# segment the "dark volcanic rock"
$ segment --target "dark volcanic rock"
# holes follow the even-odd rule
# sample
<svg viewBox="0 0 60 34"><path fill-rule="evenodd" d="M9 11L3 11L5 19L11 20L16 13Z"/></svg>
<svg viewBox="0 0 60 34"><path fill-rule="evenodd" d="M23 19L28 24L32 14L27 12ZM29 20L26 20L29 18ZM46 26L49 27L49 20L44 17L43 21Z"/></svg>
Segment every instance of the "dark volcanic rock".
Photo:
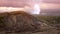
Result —
<svg viewBox="0 0 60 34"><path fill-rule="evenodd" d="M4 26L4 30L6 31L13 32L23 32L30 31L28 32L40 31L40 30L43 25L42 21L41 23L40 21L41 20L39 20L35 17L22 11L17 11L13 12L11 12L7 13L9 12L3 13L0 14L3 18L1 19ZM44 26L45 26L45 25L44 24Z"/></svg>

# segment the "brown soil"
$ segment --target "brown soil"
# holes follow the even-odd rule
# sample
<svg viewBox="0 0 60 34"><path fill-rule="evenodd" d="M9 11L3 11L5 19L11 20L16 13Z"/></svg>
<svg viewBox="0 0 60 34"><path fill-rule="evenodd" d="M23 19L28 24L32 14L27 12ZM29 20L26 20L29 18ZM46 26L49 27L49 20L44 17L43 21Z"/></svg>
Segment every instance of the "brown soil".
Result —
<svg viewBox="0 0 60 34"><path fill-rule="evenodd" d="M0 19L2 22L3 23L3 27L2 27L4 31L6 31L6 32L38 32L38 31L42 31L42 27L43 29L47 29L45 27L43 28L43 26L48 26L43 24L42 22L41 23L39 19L37 19L37 18L29 14L24 12L24 11L14 11L14 12L9 12L9 13L8 12L5 12L5 13L0 13L0 16L4 18Z"/></svg>

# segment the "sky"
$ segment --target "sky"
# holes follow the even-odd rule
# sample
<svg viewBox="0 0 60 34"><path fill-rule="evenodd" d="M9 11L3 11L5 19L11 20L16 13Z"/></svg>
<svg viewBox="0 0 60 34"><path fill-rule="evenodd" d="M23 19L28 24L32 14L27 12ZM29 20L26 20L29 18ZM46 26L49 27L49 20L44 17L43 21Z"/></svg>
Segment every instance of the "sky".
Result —
<svg viewBox="0 0 60 34"><path fill-rule="evenodd" d="M0 6L5 6L10 7L8 6L17 7L21 7L19 6L23 7L21 6L32 4L32 5L36 2L39 3L41 1L39 0L0 0ZM34 3L32 3L32 2L33 2Z"/></svg>
<svg viewBox="0 0 60 34"><path fill-rule="evenodd" d="M60 14L60 0L0 0L0 7L18 7L19 8L19 7L24 7L24 6L34 6L34 4L36 4L36 3L39 4L40 7L40 9L43 9L43 11L42 12L44 12L45 11L45 12L48 12L53 14L52 12L57 12L58 11L57 15L59 13ZM47 11L46 9L48 9ZM52 10L51 10L52 9ZM58 10L57 10L58 9ZM46 11L45 10L46 10Z"/></svg>
<svg viewBox="0 0 60 34"><path fill-rule="evenodd" d="M41 4L42 8L43 9L60 9L60 0L42 0L42 6Z"/></svg>
<svg viewBox="0 0 60 34"><path fill-rule="evenodd" d="M57 4L55 3L60 4L60 0L44 0L42 1L46 3L50 3Z"/></svg>
<svg viewBox="0 0 60 34"><path fill-rule="evenodd" d="M60 9L60 0L0 0L0 8L1 6L10 7L22 7L26 5L28 6L32 5L33 7L34 3L40 3L41 10L42 9Z"/></svg>

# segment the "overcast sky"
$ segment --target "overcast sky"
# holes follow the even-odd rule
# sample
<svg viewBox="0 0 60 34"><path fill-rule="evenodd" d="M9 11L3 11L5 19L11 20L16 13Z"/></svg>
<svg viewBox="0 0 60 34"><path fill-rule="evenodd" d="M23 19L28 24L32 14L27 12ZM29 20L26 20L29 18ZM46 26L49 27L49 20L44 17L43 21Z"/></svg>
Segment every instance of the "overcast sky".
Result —
<svg viewBox="0 0 60 34"><path fill-rule="evenodd" d="M32 7L35 2L37 3L41 3L42 1L41 7L45 9L47 8L47 9L51 8L56 9L54 8L60 9L60 0L0 0L0 6L13 7L22 7L26 5L29 5L31 2ZM33 3L32 4L32 2L33 2Z"/></svg>
<svg viewBox="0 0 60 34"><path fill-rule="evenodd" d="M60 0L0 0L0 7L4 7L2 6L7 7L22 7L27 5L28 6L32 5L33 7L34 3L42 3L40 5L40 9L41 9L45 10L41 12L43 12L46 10L44 9L49 9L48 13L50 11L52 13L50 9L55 9L53 10L58 9L59 9L58 12L59 14L60 10ZM58 11L53 11L56 12Z"/></svg>
<svg viewBox="0 0 60 34"><path fill-rule="evenodd" d="M21 4L25 5L23 4L35 2L40 3L40 2L47 3L53 3L54 4L55 3L60 4L60 0L0 0L0 6L20 6Z"/></svg>
<svg viewBox="0 0 60 34"><path fill-rule="evenodd" d="M48 3L59 3L60 5L60 0L43 0L43 2Z"/></svg>
<svg viewBox="0 0 60 34"><path fill-rule="evenodd" d="M0 0L0 6L12 6L12 7L16 7L16 6L19 7L19 6L23 6L28 4L29 5L30 2L32 4L36 2L36 3L39 3L40 2L40 0ZM33 3L32 2L33 2Z"/></svg>

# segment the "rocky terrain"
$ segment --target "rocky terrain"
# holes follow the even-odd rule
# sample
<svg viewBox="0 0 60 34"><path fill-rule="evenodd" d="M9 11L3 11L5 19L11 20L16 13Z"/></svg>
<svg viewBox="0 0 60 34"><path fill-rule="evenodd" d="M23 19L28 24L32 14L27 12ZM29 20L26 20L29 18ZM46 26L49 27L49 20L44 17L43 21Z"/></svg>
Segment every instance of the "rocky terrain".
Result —
<svg viewBox="0 0 60 34"><path fill-rule="evenodd" d="M0 13L0 34L60 34L60 24L58 24L52 25L54 24L50 25L49 25L45 23L40 19L38 19L38 18L34 16L24 12L25 11L13 11L15 12L10 12Z"/></svg>

